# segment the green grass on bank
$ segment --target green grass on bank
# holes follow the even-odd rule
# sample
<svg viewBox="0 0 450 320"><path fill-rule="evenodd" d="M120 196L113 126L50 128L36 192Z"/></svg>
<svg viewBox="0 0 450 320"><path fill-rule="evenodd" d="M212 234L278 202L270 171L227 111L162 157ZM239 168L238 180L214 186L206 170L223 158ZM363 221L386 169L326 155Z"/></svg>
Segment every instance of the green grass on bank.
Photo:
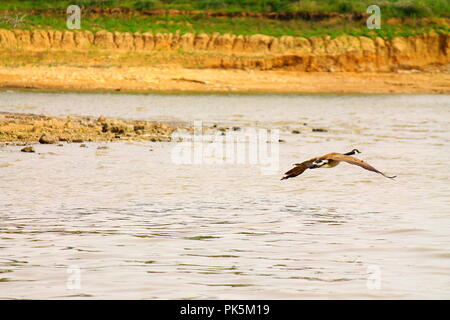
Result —
<svg viewBox="0 0 450 320"><path fill-rule="evenodd" d="M256 12L267 11L294 12L305 11L314 13L327 12L364 12L369 4L379 4L382 11L382 28L378 30L369 30L364 21L352 22L345 19L327 19L320 21L311 21L300 19L285 20L285 21L265 18L239 17L212 17L201 13L194 15L153 16L137 13L131 16L112 16L83 14L81 22L82 30L96 31L103 30L123 32L182 33L226 33L242 35L263 34L278 37L285 35L304 37L323 36L328 35L333 38L345 34L360 36L391 38L398 36L409 36L426 33L433 30L439 33L450 33L449 26L438 21L441 17L450 17L450 0L346 0L219 0L127 0L123 1L109 0L59 0L47 1L25 0L1 0L0 9L64 9L70 4L77 4L87 7L122 7L138 9L163 8L188 9L208 9L222 11L239 11ZM44 29L67 30L65 13L56 13L47 15L8 12L7 16L0 13L0 28L9 29Z"/></svg>
<svg viewBox="0 0 450 320"><path fill-rule="evenodd" d="M450 28L446 25L433 23L428 20L414 19L393 24L383 23L381 29L369 30L363 22L350 22L346 20L335 20L314 22L296 19L297 20L282 21L269 19L245 18L178 16L169 17L147 16L142 15L122 18L103 16L87 16L82 18L81 23L82 30L88 30L94 32L102 30L123 32L180 33L206 33L210 34L216 32L223 34L228 33L242 35L263 34L276 37L286 35L310 38L309 37L329 35L333 38L346 34L357 36L392 38L396 36L409 36L426 33L432 30L438 33L450 33ZM24 17L20 23L16 24L0 18L0 28L7 29L17 28L26 30L41 29L67 30L65 16L30 15Z"/></svg>
<svg viewBox="0 0 450 320"><path fill-rule="evenodd" d="M2 0L0 3L0 10L5 9L66 9L70 4L75 4L86 7L101 7L105 8L116 7L130 8L139 10L146 9L172 9L195 10L212 10L230 12L239 12L243 11L252 12L304 12L325 13L336 12L340 13L361 12L365 12L367 7L374 4L378 5L382 8L383 14L387 17L450 17L450 0L122 0L52 0L48 1L32 0Z"/></svg>

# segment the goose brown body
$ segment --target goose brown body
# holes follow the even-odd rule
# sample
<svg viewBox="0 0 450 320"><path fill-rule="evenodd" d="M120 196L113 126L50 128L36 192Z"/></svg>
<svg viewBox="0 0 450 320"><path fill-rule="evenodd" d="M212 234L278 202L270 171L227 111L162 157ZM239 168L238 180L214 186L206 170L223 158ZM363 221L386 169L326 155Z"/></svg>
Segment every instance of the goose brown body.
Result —
<svg viewBox="0 0 450 320"><path fill-rule="evenodd" d="M331 153L318 157L313 158L309 160L294 165L295 167L285 173L283 178L280 180L283 180L295 177L303 173L306 169L327 168L332 168L340 164L341 161L346 162L350 164L359 166L365 169L370 171L375 172L384 176L391 179L395 178L395 176L388 176L383 173L364 161L351 156L356 153L361 153L356 149L352 150L352 151L345 154L337 153Z"/></svg>

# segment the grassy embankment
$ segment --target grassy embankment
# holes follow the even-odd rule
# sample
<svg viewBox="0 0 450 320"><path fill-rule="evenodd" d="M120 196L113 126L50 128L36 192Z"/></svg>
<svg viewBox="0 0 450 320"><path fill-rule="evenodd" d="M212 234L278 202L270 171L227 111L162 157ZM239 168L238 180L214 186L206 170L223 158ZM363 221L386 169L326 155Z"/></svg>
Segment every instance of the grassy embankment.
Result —
<svg viewBox="0 0 450 320"><path fill-rule="evenodd" d="M77 3L85 10L82 19L82 30L96 31L103 30L124 32L181 33L211 33L215 32L246 35L263 34L278 37L285 35L304 37L324 36L328 35L334 38L344 34L358 36L379 37L391 39L396 36L408 36L426 33L432 30L441 33L449 33L450 4L449 0L412 0L408 1L364 0L323 0L319 1L305 0L301 1L285 0L159 0L120 1L108 0L84 0L74 1L58 0L50 2L13 0L0 2L0 10L10 10L0 15L0 28L45 29L66 30L65 9L71 4ZM364 14L370 4L378 4L382 11L382 29L369 30L366 26L365 19L351 19L352 14ZM144 12L152 9L203 10L191 14L173 15L149 15ZM116 7L132 9L132 13L108 15L88 12L89 8L114 8ZM264 13L260 17L250 16L245 17L211 16L207 11L227 13L239 12ZM265 16L267 12L298 14L294 19L276 19ZM55 10L50 12L27 14L27 10ZM317 18L310 18L309 14L315 14ZM331 14L338 14L337 16L326 18Z"/></svg>

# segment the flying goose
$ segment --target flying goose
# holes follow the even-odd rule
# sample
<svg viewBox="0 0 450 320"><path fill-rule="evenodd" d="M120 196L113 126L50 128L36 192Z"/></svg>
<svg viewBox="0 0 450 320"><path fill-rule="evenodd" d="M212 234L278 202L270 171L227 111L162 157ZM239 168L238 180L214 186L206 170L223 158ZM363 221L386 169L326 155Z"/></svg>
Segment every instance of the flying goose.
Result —
<svg viewBox="0 0 450 320"><path fill-rule="evenodd" d="M285 173L283 178L281 180L292 178L297 176L303 173L306 169L327 168L331 168L336 166L342 161L355 165L359 166L367 170L375 172L380 174L388 178L393 179L397 176L388 176L381 172L376 169L367 163L352 156L357 153L362 153L358 150L354 149L347 153L342 154L338 153L331 153L324 155L320 157L316 157L301 163L294 164L295 167Z"/></svg>

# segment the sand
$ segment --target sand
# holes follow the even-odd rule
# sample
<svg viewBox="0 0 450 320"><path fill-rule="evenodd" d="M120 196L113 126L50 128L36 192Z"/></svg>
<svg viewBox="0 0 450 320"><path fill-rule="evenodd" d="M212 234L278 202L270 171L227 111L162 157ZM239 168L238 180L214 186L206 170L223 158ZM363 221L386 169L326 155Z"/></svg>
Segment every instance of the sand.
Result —
<svg viewBox="0 0 450 320"><path fill-rule="evenodd" d="M394 73L315 72L305 72L270 70L203 69L191 69L178 66L144 67L106 67L42 66L30 65L15 67L0 67L0 89L22 89L52 91L111 92L154 93L265 93L288 94L320 94L324 93L345 94L450 94L450 72L427 72L405 71Z"/></svg>

